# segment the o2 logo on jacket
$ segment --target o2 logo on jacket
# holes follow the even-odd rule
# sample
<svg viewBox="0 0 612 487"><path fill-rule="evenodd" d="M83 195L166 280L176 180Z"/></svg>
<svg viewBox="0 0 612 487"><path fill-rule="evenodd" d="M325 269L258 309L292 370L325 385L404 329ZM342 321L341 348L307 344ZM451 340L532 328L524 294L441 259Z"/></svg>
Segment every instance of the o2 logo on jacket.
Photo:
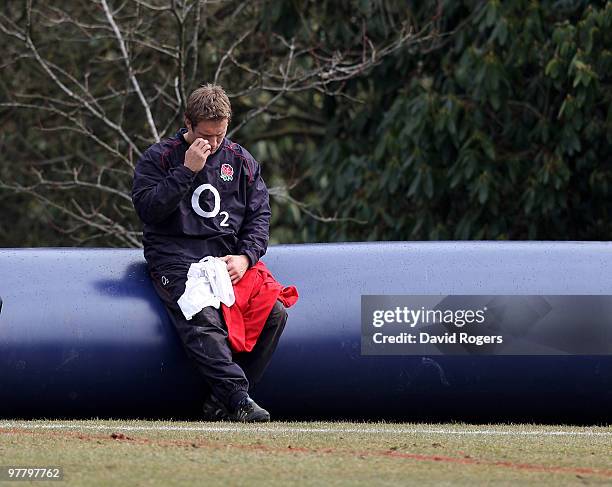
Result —
<svg viewBox="0 0 612 487"><path fill-rule="evenodd" d="M208 182L197 187L192 195L191 202L192 207L196 214L205 218L213 218L220 214L224 219L220 222L220 226L225 227L230 226L227 222L229 218L228 212L224 211L220 211L221 198L217 189ZM214 199L214 203L212 211L204 211L199 204L200 195L207 190L212 192Z"/></svg>

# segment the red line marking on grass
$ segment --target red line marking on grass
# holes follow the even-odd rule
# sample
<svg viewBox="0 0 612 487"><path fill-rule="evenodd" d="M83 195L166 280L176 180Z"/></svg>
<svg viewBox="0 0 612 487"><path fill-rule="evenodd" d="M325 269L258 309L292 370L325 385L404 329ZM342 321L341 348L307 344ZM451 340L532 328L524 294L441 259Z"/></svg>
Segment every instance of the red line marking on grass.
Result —
<svg viewBox="0 0 612 487"><path fill-rule="evenodd" d="M586 467L574 467L550 466L506 461L484 460L474 458L397 452L393 450L387 451L366 451L346 450L331 448L322 448L318 449L298 447L290 445L284 448L272 447L260 444L242 445L222 442L206 441L199 439L191 441L187 440L152 440L148 438L132 437L127 436L122 433L113 432L107 435L98 435L86 433L63 431L59 432L50 430L38 431L16 428L0 428L0 434L26 434L40 436L51 436L70 437L86 441L118 441L122 442L156 446L200 447L217 449L221 447L252 451L276 453L292 453L346 455L361 457L382 457L404 459L431 462L439 462L470 466L483 466L507 468L517 470L551 473L598 476L612 479L612 470Z"/></svg>
<svg viewBox="0 0 612 487"><path fill-rule="evenodd" d="M595 469L587 467L572 467L550 466L522 463L518 463L507 461L499 461L481 460L473 458L467 458L453 457L438 455L427 455L391 451L387 452L376 452L385 456L404 458L427 461L433 461L469 465L477 465L503 467L521 470L538 471L550 473L560 473L581 474L594 475L612 478L612 470L600 469Z"/></svg>

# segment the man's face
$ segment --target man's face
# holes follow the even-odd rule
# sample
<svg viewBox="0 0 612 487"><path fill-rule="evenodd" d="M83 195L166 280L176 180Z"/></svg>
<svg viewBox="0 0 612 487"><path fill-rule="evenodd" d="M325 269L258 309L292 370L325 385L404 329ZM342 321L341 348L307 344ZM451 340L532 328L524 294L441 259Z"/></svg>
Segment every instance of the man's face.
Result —
<svg viewBox="0 0 612 487"><path fill-rule="evenodd" d="M212 153L215 153L221 145L227 131L228 125L228 119L222 119L220 120L204 120L199 122L195 127L187 120L185 121L188 131L185 135L186 141L191 144L197 138L201 138L207 140L211 146Z"/></svg>

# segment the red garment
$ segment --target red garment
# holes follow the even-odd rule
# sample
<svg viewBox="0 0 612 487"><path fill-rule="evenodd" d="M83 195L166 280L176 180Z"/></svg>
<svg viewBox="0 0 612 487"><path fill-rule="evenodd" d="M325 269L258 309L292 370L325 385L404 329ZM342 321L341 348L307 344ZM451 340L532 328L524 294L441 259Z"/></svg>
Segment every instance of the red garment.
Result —
<svg viewBox="0 0 612 487"><path fill-rule="evenodd" d="M248 352L252 350L275 303L278 299L287 309L298 301L298 293L295 286L284 287L277 281L263 262L259 261L254 266L247 270L241 280L234 286L235 302L230 308L222 304L222 311L228 330L230 348L235 352Z"/></svg>

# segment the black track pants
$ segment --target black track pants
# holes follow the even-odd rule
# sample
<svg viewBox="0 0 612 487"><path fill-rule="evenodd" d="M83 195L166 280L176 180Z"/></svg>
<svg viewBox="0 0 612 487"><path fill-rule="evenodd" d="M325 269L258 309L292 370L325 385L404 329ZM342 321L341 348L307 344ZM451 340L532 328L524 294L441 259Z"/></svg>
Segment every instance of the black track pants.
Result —
<svg viewBox="0 0 612 487"><path fill-rule="evenodd" d="M283 305L277 301L267 319L258 341L251 352L234 354L229 346L227 329L220 309L206 307L190 320L186 320L176 302L172 289L164 288L156 277L152 275L153 284L164 304L187 353L199 372L209 385L213 394L225 404L232 409L262 377L273 355L287 320L287 313Z"/></svg>

